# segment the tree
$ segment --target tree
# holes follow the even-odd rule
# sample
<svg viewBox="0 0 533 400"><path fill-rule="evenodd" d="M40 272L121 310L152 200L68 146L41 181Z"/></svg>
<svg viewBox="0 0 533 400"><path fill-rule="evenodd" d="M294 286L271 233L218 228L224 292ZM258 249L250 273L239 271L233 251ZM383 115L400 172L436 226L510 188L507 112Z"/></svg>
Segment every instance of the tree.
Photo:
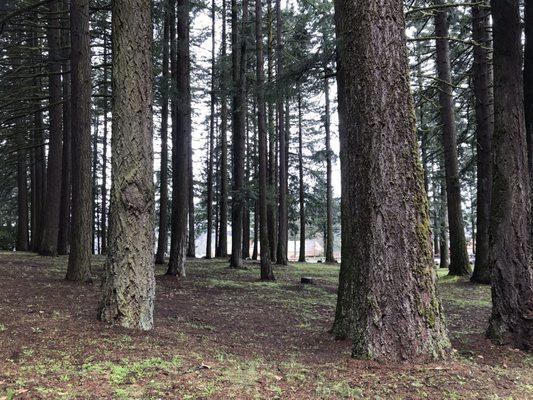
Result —
<svg viewBox="0 0 533 400"><path fill-rule="evenodd" d="M490 231L490 261L492 269L492 310L487 335L498 344L508 343L513 346L527 350L533 349L533 272L531 262L531 205L526 146L526 136L523 99L523 80L521 66L521 35L519 5L519 0L512 0L504 2L492 0L493 31L494 97L493 174Z"/></svg>
<svg viewBox="0 0 533 400"><path fill-rule="evenodd" d="M490 284L489 244L490 207L491 187L491 144L493 125L493 114L491 96L491 89L490 48L491 42L489 28L490 10L485 5L472 7L472 20L473 40L477 43L474 47L473 85L476 107L475 115L476 121L477 169L477 206L476 253L474 269L471 280L480 283Z"/></svg>
<svg viewBox="0 0 533 400"><path fill-rule="evenodd" d="M435 12L435 32L437 49L436 54L436 60L439 83L439 99L441 124L444 152L444 161L446 177L447 199L450 240L450 262L449 271L450 275L470 275L470 270L461 206L461 191L459 174L457 148L457 137L452 92L452 86L448 37L447 9L441 8ZM440 6L444 5L444 0L435 0L435 5Z"/></svg>
<svg viewBox="0 0 533 400"><path fill-rule="evenodd" d="M189 29L189 0L178 0L177 7L177 53L176 84L177 97L176 102L176 123L172 130L173 138L173 185L172 208L172 237L170 258L167 271L167 275L185 277L185 267L187 240L187 224L189 213L189 156L191 129L191 109L190 76Z"/></svg>
<svg viewBox="0 0 533 400"><path fill-rule="evenodd" d="M524 15L525 44L524 57L524 100L527 138L528 152L528 161L530 176L530 185L533 185L533 0L524 0L524 7L525 8Z"/></svg>
<svg viewBox="0 0 533 400"><path fill-rule="evenodd" d="M440 304L436 292L428 213L427 197L424 190L422 169L419 161L413 108L407 73L408 67L403 8L403 2L398 0L372 1L345 1L335 0L337 39L339 43L339 57L338 72L342 189L342 267L337 310L345 311L339 316L345 319L354 340L353 357L395 360L440 358L448 352L449 346ZM349 278L349 283L341 281Z"/></svg>
<svg viewBox="0 0 533 400"><path fill-rule="evenodd" d="M327 263L335 263L336 261L333 254L333 206L332 173L332 156L333 152L331 148L330 108L329 80L326 76L324 82L325 104L324 116L325 126L325 130L326 160L326 166L327 170L326 172L327 180L326 203L327 201L326 210L327 215L326 230L326 244L325 259Z"/></svg>
<svg viewBox="0 0 533 400"><path fill-rule="evenodd" d="M67 280L85 282L91 281L91 259L92 249L91 245L92 227L91 215L92 203L91 170L91 131L90 126L91 104L91 71L89 21L89 0L72 0L71 5L71 79L72 91L71 95L72 150L72 225L70 242L71 247L66 278Z"/></svg>
<svg viewBox="0 0 533 400"><path fill-rule="evenodd" d="M156 258L156 264L164 264L166 251L168 243L168 117L169 95L169 51L170 29L171 18L170 15L170 1L164 1L164 15L163 56L161 93L162 94L161 105L162 109L161 114L161 157L160 180L160 198L159 221L159 231Z"/></svg>
<svg viewBox="0 0 533 400"><path fill-rule="evenodd" d="M153 311L155 292L154 261L154 223L153 219L154 205L152 130L152 70L151 47L152 38L151 5L150 0L115 0L112 5L113 47L113 125L112 148L112 180L108 253L104 273L101 298L98 313L99 319L108 323L141 330L153 329Z"/></svg>
<svg viewBox="0 0 533 400"><path fill-rule="evenodd" d="M306 258L306 241L305 226L306 222L305 215L305 190L304 179L303 156L303 135L302 118L303 120L302 111L302 99L301 88L298 94L298 159L299 181L299 201L300 223L300 245L298 262L305 262Z"/></svg>
<svg viewBox="0 0 533 400"><path fill-rule="evenodd" d="M16 128L15 138L17 147L17 226L16 249L18 251L29 251L29 232L28 201L27 178L27 154L25 149L24 136L20 128Z"/></svg>
<svg viewBox="0 0 533 400"><path fill-rule="evenodd" d="M256 87L258 122L259 158L259 203L258 207L259 211L260 247L261 280L274 280L275 278L270 261L270 250L268 238L267 209L267 170L268 166L267 153L266 106L264 96L264 82L265 84L264 71L263 40L262 27L262 6L261 1L256 1L255 8L256 13L255 18L256 48Z"/></svg>
<svg viewBox="0 0 533 400"><path fill-rule="evenodd" d="M61 56L60 27L56 20L60 13L60 0L52 0L49 4L49 13L47 17L47 38L49 49L49 61L48 65L49 83L49 144L47 174L46 196L43 211L43 229L39 251L41 255L53 256L57 254L61 189L62 163L62 104L61 81Z"/></svg>

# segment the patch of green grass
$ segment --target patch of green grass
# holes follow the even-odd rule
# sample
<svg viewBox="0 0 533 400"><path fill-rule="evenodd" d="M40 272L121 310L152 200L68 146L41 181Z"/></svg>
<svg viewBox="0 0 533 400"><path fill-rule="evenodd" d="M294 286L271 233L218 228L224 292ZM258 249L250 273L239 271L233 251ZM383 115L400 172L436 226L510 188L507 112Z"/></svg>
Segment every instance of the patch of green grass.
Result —
<svg viewBox="0 0 533 400"><path fill-rule="evenodd" d="M332 382L327 382L319 381L316 388L316 393L320 398L337 399L364 399L363 392L360 388L356 387L351 387L346 381Z"/></svg>
<svg viewBox="0 0 533 400"><path fill-rule="evenodd" d="M0 323L0 333L3 332L7 331L7 328L4 324Z"/></svg>

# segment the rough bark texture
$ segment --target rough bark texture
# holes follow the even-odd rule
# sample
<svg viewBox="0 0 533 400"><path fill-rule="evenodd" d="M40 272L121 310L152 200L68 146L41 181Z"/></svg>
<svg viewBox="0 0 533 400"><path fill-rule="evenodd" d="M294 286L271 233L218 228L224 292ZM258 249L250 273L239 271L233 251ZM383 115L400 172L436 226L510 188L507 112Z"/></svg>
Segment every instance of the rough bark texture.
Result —
<svg viewBox="0 0 533 400"><path fill-rule="evenodd" d="M216 58L215 51L216 29L216 9L215 0L212 0L211 11L211 38L212 42L211 53L211 82L210 105L210 119L208 164L207 179L207 202L206 206L207 210L207 227L206 250L206 259L210 259L212 256L212 244L213 222L213 206L214 190L213 185L214 155L215 127L215 103L216 99L215 92L215 78Z"/></svg>
<svg viewBox="0 0 533 400"><path fill-rule="evenodd" d="M156 264L164 264L166 252L168 244L168 118L169 96L169 50L170 28L171 19L170 17L169 2L165 2L165 14L163 44L162 83L161 126L161 153L160 176L160 196L159 219L159 228L156 258Z"/></svg>
<svg viewBox="0 0 533 400"><path fill-rule="evenodd" d="M437 49L436 54L437 71L439 82L439 95L440 113L443 142L446 178L450 244L450 264L449 271L450 275L470 275L470 270L461 205L461 190L458 163L457 146L457 137L452 90L448 33L447 10L443 8L435 12L435 32ZM435 5L440 6L444 4L444 0L435 0Z"/></svg>
<svg viewBox="0 0 533 400"><path fill-rule="evenodd" d="M195 243L196 236L195 231L195 218L194 195L194 182L193 159L192 136L192 130L189 128L188 147L188 218L187 250L187 257L194 258L196 257L195 250L196 250Z"/></svg>
<svg viewBox="0 0 533 400"><path fill-rule="evenodd" d="M25 149L26 145L23 133L18 127L16 131L17 159L17 223L16 246L17 251L29 251L29 226L28 203L27 174L27 153Z"/></svg>
<svg viewBox="0 0 533 400"><path fill-rule="evenodd" d="M176 123L172 130L173 140L173 181L172 216L172 232L170 257L167 274L175 276L185 277L185 267L187 243L187 227L189 212L189 163L188 158L191 130L191 109L190 76L189 29L189 0L178 0L177 7L177 58L178 62L176 68L176 90L177 94L176 103Z"/></svg>
<svg viewBox="0 0 533 400"><path fill-rule="evenodd" d="M305 190L304 179L303 156L303 132L302 121L303 117L302 112L302 104L301 91L298 94L298 159L299 181L299 201L300 233L299 262L305 262L306 256L306 244L305 221Z"/></svg>
<svg viewBox="0 0 533 400"><path fill-rule="evenodd" d="M32 251L38 251L42 240L43 220L43 209L45 200L46 184L46 170L44 149L43 128L43 123L40 100L35 102L34 106L37 111L34 112L33 121L34 119L32 137L33 147L32 184L32 198L31 202L32 206L31 215L32 220L31 224L32 230L31 247ZM36 78L32 81L35 87L40 87L40 82ZM38 90L36 96L41 95Z"/></svg>
<svg viewBox="0 0 533 400"><path fill-rule="evenodd" d="M108 89L108 69L107 65L108 61L108 53L107 46L108 48L107 31L104 31L104 53L103 58L104 64L104 68L103 72L104 76L104 82L102 88L104 96L103 115L103 131L102 168L101 202L101 221L100 225L101 235L101 250L102 254L107 254L107 221L108 217L107 198L107 165L108 161L107 159L108 137L108 96L109 96Z"/></svg>
<svg viewBox="0 0 533 400"><path fill-rule="evenodd" d="M519 0L491 1L493 21L494 102L495 114L493 145L493 185L491 209L490 238L490 261L492 268L492 300L493 306L487 333L489 337L499 344L507 343L515 347L531 351L533 347L533 271L531 263L531 245L530 241L531 213L530 190L527 161L525 120L524 116L521 62L521 36L519 6Z"/></svg>
<svg viewBox="0 0 533 400"><path fill-rule="evenodd" d="M448 222L447 209L447 204L446 187L445 182L441 182L440 195L441 196L440 203L439 215L440 225L439 227L440 231L440 261L439 268L444 269L449 269L449 254L450 256L449 247Z"/></svg>
<svg viewBox="0 0 533 400"><path fill-rule="evenodd" d="M153 328L153 311L155 291L154 262L154 205L152 123L152 62L151 55L152 27L149 0L115 0L112 7L113 43L113 125L112 148L112 180L110 216L109 247L102 287L102 294L98 313L101 320L129 328L148 330Z"/></svg>
<svg viewBox="0 0 533 400"><path fill-rule="evenodd" d="M530 178L530 186L533 186L533 0L524 0L524 29L525 33L524 68L524 97L525 115L528 153L528 163Z"/></svg>
<svg viewBox="0 0 533 400"><path fill-rule="evenodd" d="M248 13L248 1L244 0L242 4L242 24L239 24L239 7L236 0L232 0L232 54L233 76L233 95L232 114L233 144L232 148L233 162L232 227L232 252L230 262L230 268L242 268L242 240L243 218L243 200L244 170L245 136L245 123L246 101L245 97L246 89L246 41L244 35L244 29L247 25Z"/></svg>
<svg viewBox="0 0 533 400"><path fill-rule="evenodd" d="M450 344L447 338L441 307L436 292L428 213L427 197L423 185L423 174L419 159L412 100L410 95L403 4L401 0L336 0L335 5L340 57L339 104L342 177L342 264L352 282L343 288L349 290L339 301L347 303L344 307L350 317L354 357L393 360L420 359L424 360L440 358L447 354Z"/></svg>
<svg viewBox="0 0 533 400"><path fill-rule="evenodd" d="M228 166L227 155L228 151L227 134L227 121L228 117L227 96L226 90L228 81L227 69L223 68L221 74L221 97L220 112L221 116L220 135L220 183L219 206L219 221L218 242L216 254L217 257L226 257L228 253L227 236L228 194ZM227 16L226 7L226 0L223 0L222 7L222 41L221 45L222 59L226 61L227 53L227 44L226 21Z"/></svg>
<svg viewBox="0 0 533 400"><path fill-rule="evenodd" d="M288 208L287 204L288 184L288 174L285 158L287 151L287 144L284 119L285 116L284 107L285 92L281 78L283 73L283 57L282 53L283 49L282 34L281 0L276 0L276 73L277 95L276 101L277 119L277 129L279 145L280 162L279 163L279 201L278 224L277 254L276 259L277 263L283 265L288 265L287 253L288 231Z"/></svg>
<svg viewBox="0 0 533 400"><path fill-rule="evenodd" d="M91 131L90 127L91 109L91 69L89 23L90 18L89 9L89 0L72 0L71 5L71 76L72 93L71 95L72 115L72 226L70 242L71 247L66 278L72 281L87 282L91 280L91 259L92 249L90 245L92 232L91 210L92 205L91 166L90 154L91 148Z"/></svg>
<svg viewBox="0 0 533 400"><path fill-rule="evenodd" d="M324 116L325 128L326 161L326 183L327 187L326 196L326 210L327 214L326 225L326 238L325 261L328 263L336 263L333 252L333 200L332 177L332 160L333 152L331 148L330 109L329 79L325 77L324 81L325 103L325 114Z"/></svg>
<svg viewBox="0 0 533 400"><path fill-rule="evenodd" d="M47 174L47 183L45 204L43 210L43 228L41 244L39 251L41 255L56 256L57 252L61 191L62 161L62 112L61 67L60 61L62 56L59 25L56 18L60 15L60 0L50 1L48 18L47 37L49 49L49 61L48 65L49 81L49 144Z"/></svg>
<svg viewBox="0 0 533 400"><path fill-rule="evenodd" d="M476 107L476 137L477 159L477 208L475 265L471 281L486 284L490 283L489 244L490 207L492 175L491 177L491 144L493 128L493 110L492 106L490 52L491 41L489 27L490 9L480 6L473 6L472 12L473 40L480 45L474 47L473 85Z"/></svg>

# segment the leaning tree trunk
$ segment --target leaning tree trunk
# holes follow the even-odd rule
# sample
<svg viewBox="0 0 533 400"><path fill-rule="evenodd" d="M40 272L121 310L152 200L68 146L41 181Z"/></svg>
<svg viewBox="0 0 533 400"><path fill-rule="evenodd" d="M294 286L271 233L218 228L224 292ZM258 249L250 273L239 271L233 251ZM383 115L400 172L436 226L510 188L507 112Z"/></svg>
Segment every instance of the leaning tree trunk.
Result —
<svg viewBox="0 0 533 400"><path fill-rule="evenodd" d="M474 46L473 85L476 106L476 137L477 159L477 208L475 265L471 280L474 282L490 284L489 245L490 206L491 190L491 145L493 126L492 96L491 89L490 49L491 41L489 29L490 11L485 5L481 6L472 6L473 40L478 44Z"/></svg>
<svg viewBox="0 0 533 400"><path fill-rule="evenodd" d="M493 53L494 71L494 108L495 114L493 144L493 186L491 208L490 239L490 263L492 267L492 313L487 334L493 341L499 344L508 343L514 347L531 351L533 347L533 276L530 235L531 230L531 206L526 144L526 135L523 100L523 82L521 64L521 35L519 5L519 0L500 1L492 0L493 31L494 49Z"/></svg>
<svg viewBox="0 0 533 400"><path fill-rule="evenodd" d="M302 112L302 102L301 92L298 93L298 158L299 180L299 191L300 225L300 245L298 262L306 262L306 244L305 221L305 192L304 179L303 156L303 132L302 121L303 117Z"/></svg>
<svg viewBox="0 0 533 400"><path fill-rule="evenodd" d="M246 101L245 97L246 89L246 39L244 34L244 30L247 25L248 15L248 0L243 0L242 5L242 21L241 28L239 28L238 17L238 8L236 0L232 0L232 48L233 84L234 90L232 111L233 129L233 144L232 148L233 160L232 228L232 252L230 262L230 268L242 268L242 241L243 219L243 205L244 167L245 139L245 123Z"/></svg>
<svg viewBox="0 0 533 400"><path fill-rule="evenodd" d="M167 275L185 277L185 267L187 243L187 225L189 213L189 157L191 126L190 64L189 39L189 0L178 0L177 25L177 53L176 82L177 97L176 102L176 128L172 130L173 138L173 187L172 210L172 233L170 258L167 271Z"/></svg>
<svg viewBox="0 0 533 400"><path fill-rule="evenodd" d="M445 165L449 227L450 235L450 260L449 275L470 275L470 270L461 205L461 193L457 149L457 136L454 111L448 37L447 9L441 9L435 12L435 24L436 48L436 60L439 83L439 94L440 114L442 130ZM444 0L435 0L435 5L440 6L444 4Z"/></svg>
<svg viewBox="0 0 533 400"><path fill-rule="evenodd" d="M162 77L163 87L161 88L162 92L161 131L161 154L160 177L160 196L159 225L158 242L155 262L158 264L164 264L168 241L168 118L169 96L169 45L171 16L170 18L169 2L165 2L165 13L163 43L163 54Z"/></svg>
<svg viewBox="0 0 533 400"><path fill-rule="evenodd" d="M71 245L66 276L67 280L83 282L91 281L91 258L92 250L91 246L92 224L91 216L92 202L91 169L90 151L91 147L91 131L90 127L91 109L91 69L89 23L90 18L89 9L90 0L72 0L71 5L71 78L72 92L71 96L72 122L72 225L70 241Z"/></svg>
<svg viewBox="0 0 533 400"><path fill-rule="evenodd" d="M533 0L525 0L524 13L525 46L524 49L524 97L525 113L528 153L528 165L530 177L530 185L533 186Z"/></svg>
<svg viewBox="0 0 533 400"><path fill-rule="evenodd" d="M62 55L60 37L60 29L57 19L60 14L60 0L52 0L49 6L47 37L49 49L49 60L48 64L49 82L49 144L47 174L47 183L45 204L43 210L43 229L40 247L39 251L41 255L53 256L57 254L61 192L62 160L62 111L61 68L60 62Z"/></svg>
<svg viewBox="0 0 533 400"><path fill-rule="evenodd" d="M155 292L154 261L154 205L152 124L152 60L151 56L152 26L149 0L115 0L112 7L113 45L113 125L112 148L112 181L110 214L109 249L105 267L99 311L99 318L105 322L142 330L153 329L153 312Z"/></svg>
<svg viewBox="0 0 533 400"><path fill-rule="evenodd" d="M342 264L349 273L341 276L350 278L349 291L339 298L349 315L354 357L390 360L423 359L437 359L447 354L450 346L447 336L441 307L436 291L429 223L427 197L424 190L423 174L419 159L413 106L409 88L408 65L403 8L403 2L399 0L349 1L335 0L336 23L340 62L339 97L342 182Z"/></svg>

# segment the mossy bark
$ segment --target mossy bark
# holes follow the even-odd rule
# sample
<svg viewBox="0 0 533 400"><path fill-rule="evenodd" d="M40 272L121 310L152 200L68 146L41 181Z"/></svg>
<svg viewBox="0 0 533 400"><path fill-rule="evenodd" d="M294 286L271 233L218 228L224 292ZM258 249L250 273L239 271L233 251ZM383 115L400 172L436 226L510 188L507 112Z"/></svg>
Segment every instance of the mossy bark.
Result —
<svg viewBox="0 0 533 400"><path fill-rule="evenodd" d="M333 329L341 333L348 325L353 344L353 357L399 361L409 359L430 360L441 358L447 354L450 346L447 336L441 307L436 291L427 202L415 128L414 110L410 93L403 7L403 2L399 0L373 1L337 0L335 4L337 35L339 46L339 96L342 190L342 262L337 313L341 317Z"/></svg>

